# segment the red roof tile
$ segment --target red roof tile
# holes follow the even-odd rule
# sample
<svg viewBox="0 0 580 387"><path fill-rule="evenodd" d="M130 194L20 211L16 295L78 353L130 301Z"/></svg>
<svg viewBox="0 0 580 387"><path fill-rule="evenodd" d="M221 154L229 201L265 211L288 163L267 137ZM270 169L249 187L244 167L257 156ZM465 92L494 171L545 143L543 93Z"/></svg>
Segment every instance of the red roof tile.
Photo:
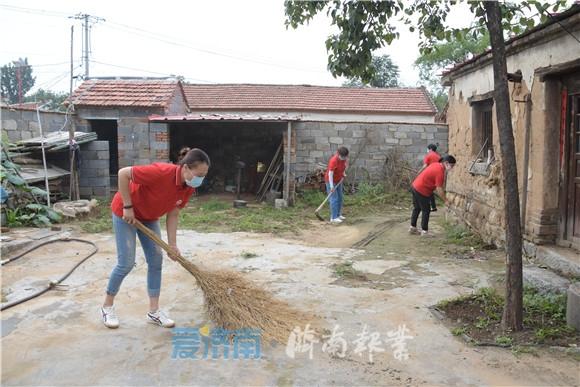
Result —
<svg viewBox="0 0 580 387"><path fill-rule="evenodd" d="M177 87L179 87L179 82L175 80L108 80L96 79L83 82L78 89L76 89L71 98L72 103L77 106L96 106L119 107L166 107L172 98Z"/></svg>
<svg viewBox="0 0 580 387"><path fill-rule="evenodd" d="M206 85L184 84L183 88L191 111L202 110L206 111L219 110L252 111L290 111L313 112L374 113L376 114L401 113L426 114L434 115L437 111L429 96L423 88L355 88L300 85L273 85L239 84Z"/></svg>

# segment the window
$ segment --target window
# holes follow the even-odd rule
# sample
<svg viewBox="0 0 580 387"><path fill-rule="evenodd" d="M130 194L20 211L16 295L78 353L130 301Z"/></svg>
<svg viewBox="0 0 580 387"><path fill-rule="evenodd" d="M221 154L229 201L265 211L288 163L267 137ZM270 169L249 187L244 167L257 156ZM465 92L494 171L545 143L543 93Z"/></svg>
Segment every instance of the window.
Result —
<svg viewBox="0 0 580 387"><path fill-rule="evenodd" d="M487 160L491 150L491 157L493 157L493 122L492 118L493 102L492 98L487 99L472 103L472 148L473 156L477 157L478 159Z"/></svg>

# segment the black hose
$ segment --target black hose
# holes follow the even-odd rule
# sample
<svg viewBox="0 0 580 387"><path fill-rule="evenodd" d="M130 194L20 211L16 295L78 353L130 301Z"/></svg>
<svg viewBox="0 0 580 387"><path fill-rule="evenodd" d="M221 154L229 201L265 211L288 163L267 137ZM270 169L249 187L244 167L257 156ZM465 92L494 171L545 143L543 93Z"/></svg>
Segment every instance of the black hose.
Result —
<svg viewBox="0 0 580 387"><path fill-rule="evenodd" d="M54 288L65 280L83 263L98 252L98 247L93 242L81 239L73 238L61 238L58 239L47 241L37 245L29 249L14 257L2 262L2 265L12 262L33 251L45 245L58 242L77 242L89 244L95 249L91 253L82 259L69 270L66 274L56 281L50 281L46 287L26 297L1 305L0 311L2 311L30 300L39 296Z"/></svg>

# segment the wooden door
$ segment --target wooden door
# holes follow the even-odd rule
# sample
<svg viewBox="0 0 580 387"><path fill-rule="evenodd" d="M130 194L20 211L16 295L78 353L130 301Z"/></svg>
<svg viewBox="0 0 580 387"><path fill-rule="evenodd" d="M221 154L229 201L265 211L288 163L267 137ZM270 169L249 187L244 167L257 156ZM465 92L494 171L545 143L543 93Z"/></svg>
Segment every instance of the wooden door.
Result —
<svg viewBox="0 0 580 387"><path fill-rule="evenodd" d="M566 214L567 221L566 228L566 239L575 244L580 246L580 93L569 95L569 103L568 107L570 113L568 123L569 159L567 188L567 200L568 204Z"/></svg>

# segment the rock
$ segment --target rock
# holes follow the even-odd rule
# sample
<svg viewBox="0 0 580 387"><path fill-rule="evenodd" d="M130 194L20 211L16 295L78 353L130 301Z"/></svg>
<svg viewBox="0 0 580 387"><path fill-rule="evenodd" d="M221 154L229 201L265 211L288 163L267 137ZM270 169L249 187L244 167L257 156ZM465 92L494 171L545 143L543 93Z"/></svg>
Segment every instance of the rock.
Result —
<svg viewBox="0 0 580 387"><path fill-rule="evenodd" d="M539 267L531 266L527 266L523 268L524 285L525 283L537 289L541 293L565 293L570 285L570 281L569 280L558 275L547 269L543 269Z"/></svg>
<svg viewBox="0 0 580 387"><path fill-rule="evenodd" d="M83 215L90 214L94 208L98 205L98 201L94 199L90 200L65 201L54 203L53 209L60 214L66 217L75 218L79 215Z"/></svg>
<svg viewBox="0 0 580 387"><path fill-rule="evenodd" d="M575 283L568 288L567 295L567 301L566 316L567 324L572 327L579 331L580 331L580 283Z"/></svg>

